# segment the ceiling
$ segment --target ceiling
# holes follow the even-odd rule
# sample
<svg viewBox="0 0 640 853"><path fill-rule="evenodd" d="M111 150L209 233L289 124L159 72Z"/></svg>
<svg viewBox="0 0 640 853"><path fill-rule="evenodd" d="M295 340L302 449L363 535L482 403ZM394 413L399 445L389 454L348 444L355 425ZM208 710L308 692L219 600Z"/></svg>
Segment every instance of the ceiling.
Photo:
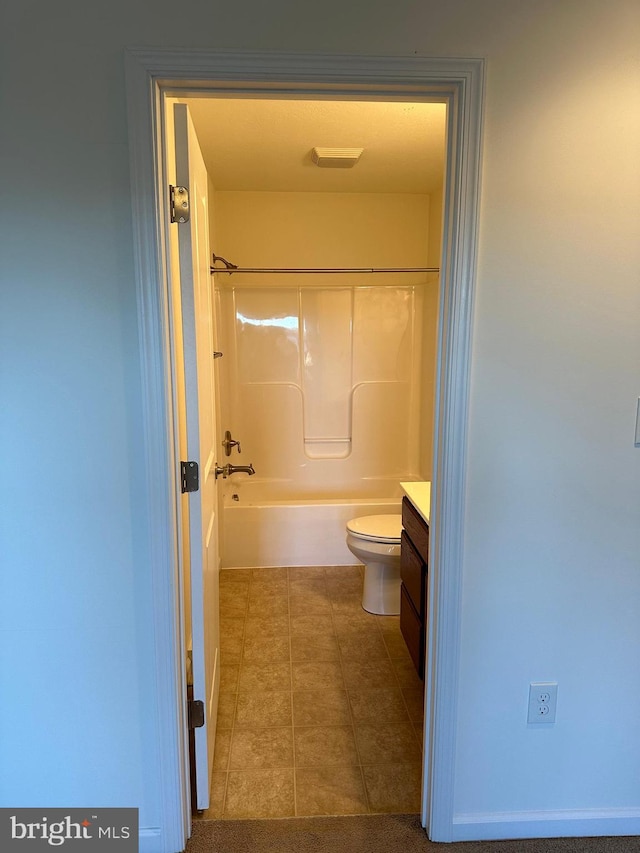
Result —
<svg viewBox="0 0 640 853"><path fill-rule="evenodd" d="M179 99L189 105L209 174L217 191L240 191L430 193L442 186L444 165L446 105L442 104L406 102L212 97ZM312 147L363 147L364 152L355 167L336 169L316 166L311 159Z"/></svg>

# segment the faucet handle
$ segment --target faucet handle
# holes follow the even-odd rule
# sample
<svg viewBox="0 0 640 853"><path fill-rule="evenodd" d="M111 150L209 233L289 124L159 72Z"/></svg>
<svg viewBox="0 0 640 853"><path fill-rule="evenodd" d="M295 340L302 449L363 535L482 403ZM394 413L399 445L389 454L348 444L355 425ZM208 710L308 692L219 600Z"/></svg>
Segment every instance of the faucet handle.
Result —
<svg viewBox="0 0 640 853"><path fill-rule="evenodd" d="M241 452L240 442L232 439L231 431L225 430L225 439L221 442L225 450L225 455L230 456L233 448L235 445L238 449L238 453L242 453Z"/></svg>

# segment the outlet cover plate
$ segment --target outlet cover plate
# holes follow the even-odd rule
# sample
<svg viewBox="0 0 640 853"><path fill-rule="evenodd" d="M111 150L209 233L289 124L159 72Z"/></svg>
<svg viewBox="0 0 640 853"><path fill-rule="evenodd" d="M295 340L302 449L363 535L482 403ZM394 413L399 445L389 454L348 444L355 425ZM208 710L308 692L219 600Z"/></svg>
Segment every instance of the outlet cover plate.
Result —
<svg viewBox="0 0 640 853"><path fill-rule="evenodd" d="M532 724L554 724L556 717L557 695L558 686L557 682L532 682L529 688L529 698L527 723Z"/></svg>

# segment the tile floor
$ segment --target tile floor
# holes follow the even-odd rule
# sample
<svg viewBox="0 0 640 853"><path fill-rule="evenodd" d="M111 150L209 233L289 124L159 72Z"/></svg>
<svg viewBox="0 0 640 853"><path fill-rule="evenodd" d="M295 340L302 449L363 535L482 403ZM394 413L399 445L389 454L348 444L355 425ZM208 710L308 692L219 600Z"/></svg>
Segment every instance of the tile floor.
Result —
<svg viewBox="0 0 640 853"><path fill-rule="evenodd" d="M401 635L398 617L372 616L361 608L362 566L222 570L220 578L221 620L221 689L217 727L211 803L203 818L258 818L386 812L408 813L420 811L423 684L418 678Z"/></svg>

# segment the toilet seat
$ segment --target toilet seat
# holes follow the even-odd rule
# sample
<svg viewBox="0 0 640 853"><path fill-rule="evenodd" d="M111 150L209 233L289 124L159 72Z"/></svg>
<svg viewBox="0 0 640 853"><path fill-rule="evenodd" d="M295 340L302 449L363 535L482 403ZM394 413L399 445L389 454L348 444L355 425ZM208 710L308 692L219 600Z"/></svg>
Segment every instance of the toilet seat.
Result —
<svg viewBox="0 0 640 853"><path fill-rule="evenodd" d="M369 541L393 544L401 544L402 517L399 513L389 515L377 515L361 517L350 520L346 526L348 533L358 538Z"/></svg>

